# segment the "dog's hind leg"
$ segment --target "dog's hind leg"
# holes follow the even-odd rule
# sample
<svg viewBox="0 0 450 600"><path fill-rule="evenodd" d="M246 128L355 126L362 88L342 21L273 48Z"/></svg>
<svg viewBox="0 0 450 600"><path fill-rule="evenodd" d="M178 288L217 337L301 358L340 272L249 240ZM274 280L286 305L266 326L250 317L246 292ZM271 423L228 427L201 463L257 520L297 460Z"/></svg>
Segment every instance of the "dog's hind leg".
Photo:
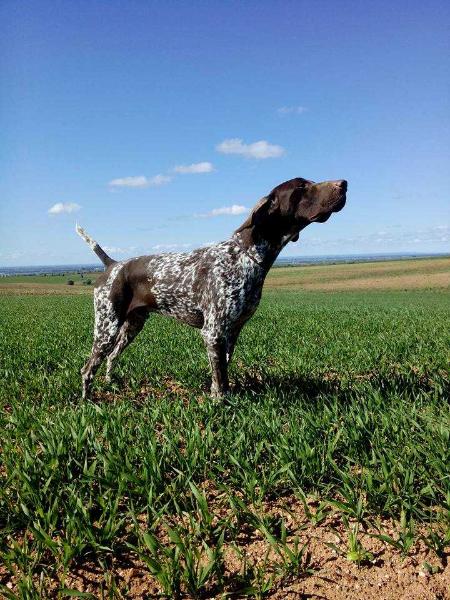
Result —
<svg viewBox="0 0 450 600"><path fill-rule="evenodd" d="M113 349L122 324L120 320L119 311L110 298L109 294L110 290L110 286L104 286L95 289L94 294L95 319L94 338L91 354L89 359L81 370L83 391L81 397L86 398L89 394L92 381L96 372L105 358Z"/></svg>
<svg viewBox="0 0 450 600"><path fill-rule="evenodd" d="M135 338L142 329L148 316L148 310L140 308L142 309L136 309L129 314L121 327L114 346L112 350L107 357L106 379L107 383L111 381L111 374L113 366L115 360Z"/></svg>

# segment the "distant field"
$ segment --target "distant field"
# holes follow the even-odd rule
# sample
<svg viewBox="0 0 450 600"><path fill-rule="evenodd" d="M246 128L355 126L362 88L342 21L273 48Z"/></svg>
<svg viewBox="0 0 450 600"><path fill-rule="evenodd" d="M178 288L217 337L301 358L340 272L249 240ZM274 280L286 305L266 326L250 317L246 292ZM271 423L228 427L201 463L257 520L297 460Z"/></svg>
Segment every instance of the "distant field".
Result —
<svg viewBox="0 0 450 600"><path fill-rule="evenodd" d="M271 270L266 281L266 289L279 288L314 290L327 290L390 289L450 289L450 258L418 259L347 264L282 267L278 267ZM82 279L78 273L68 274L64 276L14 276L0 279L0 294L70 294L91 293L98 273L84 274ZM75 282L73 286L66 285L69 278ZM90 279L93 285L85 285Z"/></svg>
<svg viewBox="0 0 450 600"><path fill-rule="evenodd" d="M0 278L0 284L13 283L26 283L30 284L35 283L44 283L50 285L66 284L69 279L74 281L74 285L84 285L89 280L94 283L96 278L99 275L100 271L86 272L81 273L67 271L67 273L54 275L49 274L33 275L14 275Z"/></svg>
<svg viewBox="0 0 450 600"><path fill-rule="evenodd" d="M88 355L92 338L92 287L1 280L0 319L0 587L1 598L62 598L83 593L86 598L195 598L240 598L427 599L446 598L450 583L450 424L449 395L450 297L447 289L450 259L275 269L269 276L260 309L242 332L231 371L233 393L228 402L213 403L207 394L209 369L198 331L154 315L136 341L119 359L114 384L107 385L99 374L93 401L81 402L79 370Z"/></svg>
<svg viewBox="0 0 450 600"><path fill-rule="evenodd" d="M83 274L83 278L77 273L68 273L65 275L57 275L53 276L47 275L19 275L0 278L0 295L5 294L25 294L62 295L60 294L69 295L88 294L92 293L93 288L95 281L99 274L98 272ZM68 285L69 280L73 281L74 285Z"/></svg>
<svg viewBox="0 0 450 600"><path fill-rule="evenodd" d="M273 269L268 277L266 285L268 288L275 287L298 288L310 290L335 290L380 289L405 289L450 288L450 258L438 258L436 259L426 259L347 264L309 266L305 267L290 267Z"/></svg>

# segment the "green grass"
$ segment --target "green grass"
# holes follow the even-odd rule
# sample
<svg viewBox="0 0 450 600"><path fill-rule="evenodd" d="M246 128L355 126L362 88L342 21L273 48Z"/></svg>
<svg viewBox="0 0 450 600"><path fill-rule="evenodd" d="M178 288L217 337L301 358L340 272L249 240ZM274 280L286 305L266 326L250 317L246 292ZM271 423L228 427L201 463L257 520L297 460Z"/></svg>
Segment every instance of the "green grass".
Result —
<svg viewBox="0 0 450 600"><path fill-rule="evenodd" d="M86 296L29 297L0 297L0 393L2 441L0 455L0 559L18 582L11 598L46 598L50 579L63 591L67 571L89 559L107 571L113 557L129 552L138 557L169 597L229 588L223 578L223 548L237 546L243 531L259 531L277 556L266 570L250 564L242 577L241 593L261 597L278 579L306 567L301 546L287 545L285 524L275 525L263 507L273 498L316 497L358 524L388 516L401 521L405 537L383 541L408 548L408 533L416 528L433 528L426 541L443 553L450 510L450 425L448 401L449 297L439 291L342 293L269 291L239 339L231 371L234 393L228 403L215 403L207 396L209 370L198 331L154 315L134 344L121 356L116 369L116 382L106 386L101 375L96 378L94 402L81 402L79 370L89 353L92 333L92 299ZM357 528L351 530L349 560L363 560L367 553L360 547ZM217 508L227 506L227 516L219 518Z"/></svg>

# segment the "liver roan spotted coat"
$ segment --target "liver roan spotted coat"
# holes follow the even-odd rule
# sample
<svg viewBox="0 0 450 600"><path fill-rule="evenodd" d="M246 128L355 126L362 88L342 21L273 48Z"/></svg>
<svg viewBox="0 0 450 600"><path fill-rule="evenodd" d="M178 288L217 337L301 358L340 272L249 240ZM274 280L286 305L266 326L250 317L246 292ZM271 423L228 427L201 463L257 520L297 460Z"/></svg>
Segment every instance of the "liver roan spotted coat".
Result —
<svg viewBox="0 0 450 600"><path fill-rule="evenodd" d="M88 395L93 378L102 361L107 358L107 379L110 378L113 362L140 331L151 312L165 314L200 329L205 343L212 372L211 396L217 397L226 393L229 388L227 371L237 339L243 325L254 313L259 303L264 280L275 259L287 243L298 239L300 231L313 222L324 223L333 212L343 209L346 201L347 182L342 180L317 183L300 178L295 178L279 185L257 203L246 220L228 240L186 253L177 253L143 256L122 261L116 261L109 257L99 245L77 225L77 231L86 241L106 266L105 272L97 279L94 292L95 324L93 345L90 358L82 369L83 397Z"/></svg>

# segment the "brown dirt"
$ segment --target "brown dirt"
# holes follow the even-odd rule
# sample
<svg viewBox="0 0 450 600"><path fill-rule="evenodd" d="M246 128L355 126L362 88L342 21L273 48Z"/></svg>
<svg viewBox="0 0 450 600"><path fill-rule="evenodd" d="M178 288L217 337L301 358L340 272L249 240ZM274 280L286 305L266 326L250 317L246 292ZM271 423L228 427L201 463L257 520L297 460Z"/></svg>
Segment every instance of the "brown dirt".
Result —
<svg viewBox="0 0 450 600"><path fill-rule="evenodd" d="M346 530L339 516L331 510L319 525L312 525L305 512L304 504L294 498L285 498L276 502L266 503L259 509L251 507L254 511L277 517L283 517L288 531L288 541L292 547L295 536L299 538L301 545L306 544L307 553L301 571L290 575L282 574L278 567L282 561L259 531L248 528L240 533L235 541L235 546L225 544L224 557L224 577L227 597L242 598L238 590L243 584L243 554L252 568L262 567L265 578L273 575L273 585L266 597L275 599L382 600L450 600L450 572L449 555L438 557L419 540L405 558L396 549L371 536L381 531L395 537L399 526L387 519L360 531L362 546L373 556L360 565L347 560ZM64 587L93 594L95 598L104 598L114 588L120 592L108 597L142 600L158 597L161 589L142 562L132 552L108 558L108 571L100 568L98 564L88 560L73 565L64 582ZM227 516L230 510L221 503L216 491L211 489L208 500L217 504L215 511L216 518ZM56 576L46 580L45 589L49 598L56 598L61 583ZM15 577L7 574L5 567L0 564L0 582L12 590L17 590ZM168 538L161 526L155 531L161 542L168 543ZM224 593L211 590L201 597L224 598ZM317 503L311 500L307 505L312 514L317 509ZM147 529L144 515L139 521L142 529ZM192 598L188 593L182 598ZM337 550L326 544L333 544Z"/></svg>

